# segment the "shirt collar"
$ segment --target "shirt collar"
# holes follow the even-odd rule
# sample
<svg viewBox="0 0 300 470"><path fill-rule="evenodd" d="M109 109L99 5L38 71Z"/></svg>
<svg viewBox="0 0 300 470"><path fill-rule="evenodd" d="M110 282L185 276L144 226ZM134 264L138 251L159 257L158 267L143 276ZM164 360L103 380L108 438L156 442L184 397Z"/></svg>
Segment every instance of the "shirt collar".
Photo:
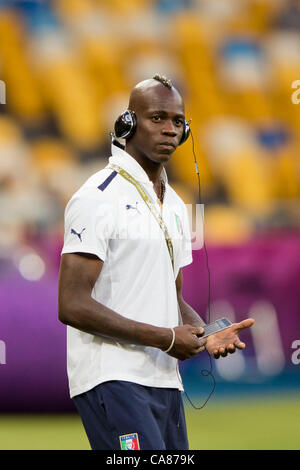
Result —
<svg viewBox="0 0 300 470"><path fill-rule="evenodd" d="M109 159L109 163L118 165L128 172L129 174L137 180L144 183L152 183L149 178L147 174L138 162L129 154L124 150L112 144L111 149L112 155ZM168 182L167 174L164 166L160 175L165 184L169 183Z"/></svg>

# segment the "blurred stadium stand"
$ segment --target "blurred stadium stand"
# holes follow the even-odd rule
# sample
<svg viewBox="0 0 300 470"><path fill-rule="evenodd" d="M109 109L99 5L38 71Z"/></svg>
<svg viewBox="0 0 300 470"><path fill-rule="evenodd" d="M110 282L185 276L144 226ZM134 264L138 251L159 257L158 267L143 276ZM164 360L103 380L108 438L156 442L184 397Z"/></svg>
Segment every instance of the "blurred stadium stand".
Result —
<svg viewBox="0 0 300 470"><path fill-rule="evenodd" d="M293 80L300 79L300 1L283 0L123 0L0 0L0 78L6 84L6 104L0 104L0 202L1 208L0 243L0 276L4 286L13 276L21 276L26 282L56 280L63 235L63 214L65 205L71 195L92 173L105 166L110 152L109 133L118 114L126 108L130 90L137 82L159 72L171 78L185 98L187 119L192 118L192 126L201 179L206 224L205 229L207 245L217 254L219 247L247 251L249 245L261 237L279 237L281 244L288 243L292 235L294 253L299 253L300 205L300 160L299 156L300 108L291 101ZM192 153L192 143L190 138L185 145L177 149L169 165L170 182L187 203L197 203L197 184ZM291 255L291 275L294 280L299 265ZM259 257L265 252L259 248L253 255ZM225 290L220 295L224 298L230 294ZM273 283L273 289L280 289L280 285ZM55 289L51 283L51 291L55 297ZM285 295L293 295L287 288Z"/></svg>
<svg viewBox="0 0 300 470"><path fill-rule="evenodd" d="M291 82L299 77L299 2L249 0L241 2L230 0L188 1L181 0L133 1L111 0L5 1L0 1L0 76L6 86L6 104L0 106L0 197L6 202L8 210L19 214L13 223L12 216L2 221L1 240L12 248L17 243L23 243L28 233L61 230L61 216L67 199L93 169L103 167L110 152L109 132L117 115L126 107L129 91L134 84L158 71L171 77L186 98L187 118L192 118L192 126L201 173L203 197L206 207L208 242L233 243L250 238L258 232L281 229L299 229L300 165L299 157L300 115L297 105L291 103ZM197 201L197 184L190 142L178 149L169 166L171 182L188 203ZM43 208L43 224L39 223L39 209L32 209L32 198ZM29 189L33 196L25 195L20 211L19 200ZM222 241L222 231L227 236Z"/></svg>

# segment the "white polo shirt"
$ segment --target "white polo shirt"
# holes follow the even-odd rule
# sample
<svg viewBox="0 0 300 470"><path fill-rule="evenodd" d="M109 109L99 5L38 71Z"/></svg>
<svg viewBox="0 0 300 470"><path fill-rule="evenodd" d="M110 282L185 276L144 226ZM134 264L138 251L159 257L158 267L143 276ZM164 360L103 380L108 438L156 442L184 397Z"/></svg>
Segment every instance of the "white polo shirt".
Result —
<svg viewBox="0 0 300 470"><path fill-rule="evenodd" d="M105 168L91 176L72 197L67 205L65 213L65 234L62 254L67 253L81 252L94 254L104 262L101 272L92 292L93 298L124 317L160 327L174 327L179 325L179 316L175 281L180 268L192 262L191 242L187 210L182 200L168 184L165 169L162 173L166 188L163 206L160 207L153 185L146 173L133 157L116 146L112 146L112 156L108 161L121 167L143 186L161 212L172 240L174 253L174 272L163 231L135 187L112 169ZM67 326L67 365L70 393L71 397L86 392L102 382L113 380L124 380L147 386L176 388L183 390L176 371L177 360L157 348L125 343L86 333Z"/></svg>

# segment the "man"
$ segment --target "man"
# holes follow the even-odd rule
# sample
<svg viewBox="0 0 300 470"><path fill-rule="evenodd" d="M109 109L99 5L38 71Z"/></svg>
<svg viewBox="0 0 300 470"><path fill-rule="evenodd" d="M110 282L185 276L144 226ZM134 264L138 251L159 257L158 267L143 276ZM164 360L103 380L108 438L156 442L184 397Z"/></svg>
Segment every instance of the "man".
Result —
<svg viewBox="0 0 300 470"><path fill-rule="evenodd" d="M181 393L183 389L176 361L194 357L205 349L216 358L246 347L237 336L239 331L252 325L254 320L248 319L206 339L202 339L204 321L182 298L182 267L192 262L187 212L184 203L168 184L164 167L181 141L185 122L184 104L180 94L165 77L155 76L138 84L130 95L129 108L136 116L135 132L126 141L125 151L113 145L108 167L93 175L73 196L67 205L65 219L65 242L62 254L59 284L59 319L67 325L68 371L70 393L81 417L92 449L189 449ZM146 204L152 200L154 208Z"/></svg>

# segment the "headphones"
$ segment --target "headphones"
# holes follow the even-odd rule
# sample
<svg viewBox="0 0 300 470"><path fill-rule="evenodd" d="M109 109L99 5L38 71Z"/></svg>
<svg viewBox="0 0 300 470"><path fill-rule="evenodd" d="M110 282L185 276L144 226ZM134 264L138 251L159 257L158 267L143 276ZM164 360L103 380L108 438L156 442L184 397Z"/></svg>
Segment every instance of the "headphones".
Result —
<svg viewBox="0 0 300 470"><path fill-rule="evenodd" d="M115 137L124 139L128 139L132 137L136 130L137 124L137 120L135 112L131 110L125 110L117 119L114 126ZM188 138L190 134L191 130L188 122L185 119L183 127L183 133L180 141L178 145L183 144Z"/></svg>

